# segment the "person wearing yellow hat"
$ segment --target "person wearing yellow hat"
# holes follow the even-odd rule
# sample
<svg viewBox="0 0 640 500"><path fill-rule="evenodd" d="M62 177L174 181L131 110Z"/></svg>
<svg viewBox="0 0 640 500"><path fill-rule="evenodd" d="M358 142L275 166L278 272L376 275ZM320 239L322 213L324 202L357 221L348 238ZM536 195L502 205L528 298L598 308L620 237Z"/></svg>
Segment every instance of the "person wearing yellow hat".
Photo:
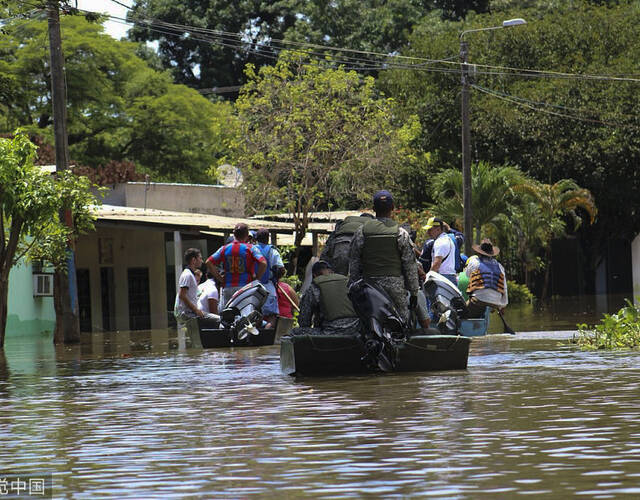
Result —
<svg viewBox="0 0 640 500"><path fill-rule="evenodd" d="M442 219L435 217L431 217L423 228L427 231L428 236L434 240L431 255L431 266L430 271L437 272L449 280L457 287L457 276L455 262L456 247L454 241L447 235L448 225Z"/></svg>
<svg viewBox="0 0 640 500"><path fill-rule="evenodd" d="M472 245L472 249L478 254L468 259L464 273L469 277L469 284L466 290L470 298L467 302L468 310L468 317L479 317L483 315L487 306L503 311L508 303L507 281L504 268L495 258L501 250L492 244L491 240L483 239L481 243Z"/></svg>

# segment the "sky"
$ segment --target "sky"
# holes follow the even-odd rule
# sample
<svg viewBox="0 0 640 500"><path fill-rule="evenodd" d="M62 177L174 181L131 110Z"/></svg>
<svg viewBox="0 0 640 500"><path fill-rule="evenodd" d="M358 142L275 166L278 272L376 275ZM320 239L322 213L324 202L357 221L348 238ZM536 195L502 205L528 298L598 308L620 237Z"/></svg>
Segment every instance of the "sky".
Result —
<svg viewBox="0 0 640 500"><path fill-rule="evenodd" d="M126 18L127 9L121 5L119 5L111 0L77 0L77 5L79 9L96 12L105 13L122 18ZM130 26L120 22L108 21L104 23L106 32L114 38L119 39L126 36L126 33ZM121 4L132 5L133 0L118 0ZM73 0L70 5L74 5Z"/></svg>

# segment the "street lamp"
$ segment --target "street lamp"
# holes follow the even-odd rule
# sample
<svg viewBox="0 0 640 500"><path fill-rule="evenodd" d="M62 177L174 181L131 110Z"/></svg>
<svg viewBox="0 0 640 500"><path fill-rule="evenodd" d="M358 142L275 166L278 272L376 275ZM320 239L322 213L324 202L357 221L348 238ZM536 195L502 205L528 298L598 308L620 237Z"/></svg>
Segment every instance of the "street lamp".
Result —
<svg viewBox="0 0 640 500"><path fill-rule="evenodd" d="M498 26L474 29L463 31L460 36L461 81L462 86L461 99L462 133L462 166L463 188L463 218L465 241L465 254L471 255L471 247L473 240L472 205L471 172L470 135L469 100L469 93L470 85L469 80L468 47L467 43L464 39L465 35L473 32L494 30L514 26L526 24L526 20L519 18L502 21L502 25Z"/></svg>

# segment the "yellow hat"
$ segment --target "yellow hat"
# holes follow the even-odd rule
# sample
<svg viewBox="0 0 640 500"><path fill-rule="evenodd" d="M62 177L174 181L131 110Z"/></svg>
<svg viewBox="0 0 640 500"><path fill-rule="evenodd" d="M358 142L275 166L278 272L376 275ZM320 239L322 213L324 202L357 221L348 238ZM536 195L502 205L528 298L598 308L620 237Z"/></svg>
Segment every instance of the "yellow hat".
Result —
<svg viewBox="0 0 640 500"><path fill-rule="evenodd" d="M443 227L444 225L444 221L436 217L432 217L428 219L427 224L422 228L427 231L435 227Z"/></svg>

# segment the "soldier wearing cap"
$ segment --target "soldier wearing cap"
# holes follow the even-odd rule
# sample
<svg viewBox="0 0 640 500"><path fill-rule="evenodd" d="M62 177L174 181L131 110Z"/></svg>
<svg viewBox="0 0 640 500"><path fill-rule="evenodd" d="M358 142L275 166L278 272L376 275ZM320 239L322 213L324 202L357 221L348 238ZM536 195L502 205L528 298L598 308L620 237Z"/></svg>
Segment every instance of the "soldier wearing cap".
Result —
<svg viewBox="0 0 640 500"><path fill-rule="evenodd" d="M508 303L507 282L504 268L495 258L501 250L488 239L483 239L480 245L474 244L471 248L478 254L469 258L464 272L469 278L469 283L467 290L469 297L468 304L468 317L479 317L483 315L487 306L495 308L502 311Z"/></svg>
<svg viewBox="0 0 640 500"><path fill-rule="evenodd" d="M372 219L356 230L350 248L349 284L363 278L377 284L386 291L404 321L408 323L409 315L408 307L414 309L417 305L417 298L419 287L416 260L408 233L390 218L394 205L393 197L389 191L383 190L374 194L373 203L376 218ZM409 305L407 301L407 290L409 294Z"/></svg>
<svg viewBox="0 0 640 500"><path fill-rule="evenodd" d="M313 282L301 298L298 322L300 327L291 332L295 335L306 334L325 334L356 335L360 333L360 321L347 294L347 277L338 273L334 273L331 267L327 262L320 260L312 266Z"/></svg>

